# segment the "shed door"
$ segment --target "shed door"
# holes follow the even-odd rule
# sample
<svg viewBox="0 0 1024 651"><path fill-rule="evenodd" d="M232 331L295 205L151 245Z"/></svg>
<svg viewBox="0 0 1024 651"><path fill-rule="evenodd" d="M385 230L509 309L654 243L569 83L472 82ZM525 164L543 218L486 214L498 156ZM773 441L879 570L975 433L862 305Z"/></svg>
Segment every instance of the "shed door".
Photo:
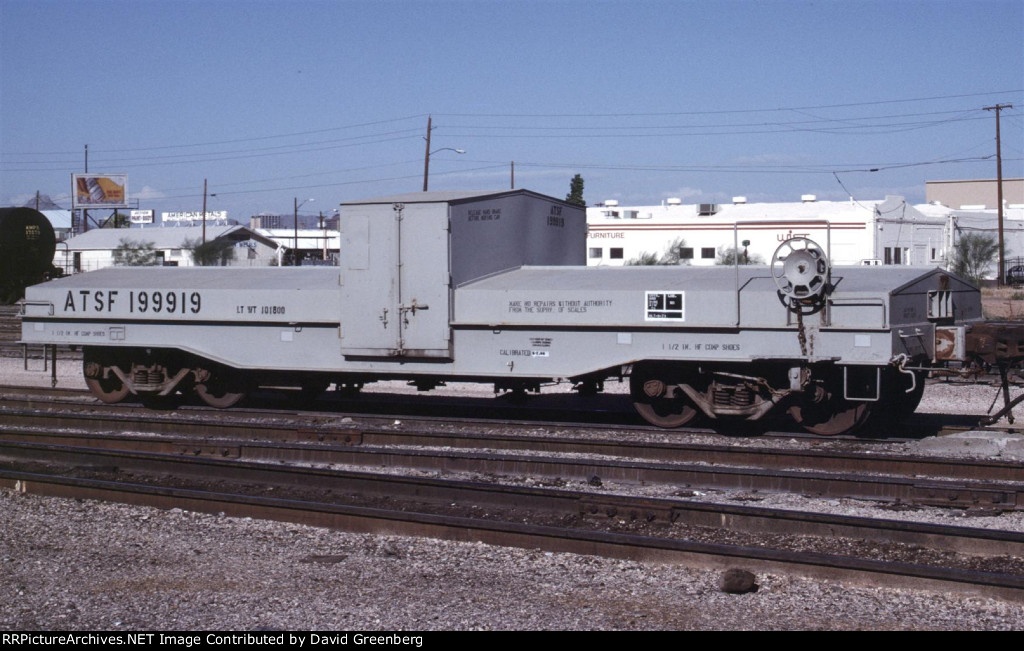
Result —
<svg viewBox="0 0 1024 651"><path fill-rule="evenodd" d="M449 319L450 302L447 210L444 204L406 205L398 204L386 212L378 207L376 214L343 216L341 257L342 263L342 353L347 356L365 356L395 358L451 358Z"/></svg>

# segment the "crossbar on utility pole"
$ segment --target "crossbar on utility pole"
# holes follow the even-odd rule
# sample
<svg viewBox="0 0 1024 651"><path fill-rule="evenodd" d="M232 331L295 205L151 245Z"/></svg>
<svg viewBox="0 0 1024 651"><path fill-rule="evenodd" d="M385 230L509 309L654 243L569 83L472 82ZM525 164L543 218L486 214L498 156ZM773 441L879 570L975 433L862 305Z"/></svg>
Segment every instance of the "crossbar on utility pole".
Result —
<svg viewBox="0 0 1024 651"><path fill-rule="evenodd" d="M996 134L997 182L997 199L998 233L999 263L997 281L997 286L1002 287L1005 282L1005 257L1004 234L1004 216L1002 182L1001 145L1000 126L1000 111L1006 108L1012 108L1012 104L999 104L989 107L983 107L983 110L994 111L996 118Z"/></svg>

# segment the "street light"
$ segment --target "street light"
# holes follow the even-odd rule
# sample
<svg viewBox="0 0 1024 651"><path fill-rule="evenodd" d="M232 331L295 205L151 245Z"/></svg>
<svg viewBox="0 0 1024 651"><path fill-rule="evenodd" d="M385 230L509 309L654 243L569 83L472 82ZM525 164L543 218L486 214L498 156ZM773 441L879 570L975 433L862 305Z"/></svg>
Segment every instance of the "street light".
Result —
<svg viewBox="0 0 1024 651"><path fill-rule="evenodd" d="M466 150L447 147L431 151L431 143L432 117L428 115L427 133L424 139L426 140L424 169L423 190L425 193L428 189L429 165L431 155L445 150L453 151L458 154L464 154Z"/></svg>
<svg viewBox="0 0 1024 651"><path fill-rule="evenodd" d="M293 261L293 266L299 266L300 263L298 255L298 251L299 247L298 242L298 209L307 202L315 201L314 197L307 199L300 203L299 203L297 197L294 200L294 238Z"/></svg>
<svg viewBox="0 0 1024 651"><path fill-rule="evenodd" d="M452 151L458 154L464 154L467 152L463 149L449 148L446 147L435 150L432 152L428 151L426 155L425 162L424 174L423 191L427 191L428 189L429 163L431 155L443 151Z"/></svg>

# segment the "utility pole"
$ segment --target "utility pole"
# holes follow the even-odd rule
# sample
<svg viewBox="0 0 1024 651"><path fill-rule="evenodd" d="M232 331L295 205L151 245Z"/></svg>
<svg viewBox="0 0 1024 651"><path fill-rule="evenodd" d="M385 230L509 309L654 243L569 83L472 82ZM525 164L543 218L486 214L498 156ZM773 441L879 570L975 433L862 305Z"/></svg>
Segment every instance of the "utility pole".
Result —
<svg viewBox="0 0 1024 651"><path fill-rule="evenodd" d="M423 190L425 193L428 189L428 182L431 142L432 116L428 115L428 119L426 137L425 136L426 143L424 167Z"/></svg>
<svg viewBox="0 0 1024 651"><path fill-rule="evenodd" d="M324 236L322 260L327 261L327 237L323 213L321 210L319 213L319 226Z"/></svg>
<svg viewBox="0 0 1024 651"><path fill-rule="evenodd" d="M204 191L203 195L202 218L202 244L205 245L206 243L206 224L207 202L207 179L204 179Z"/></svg>
<svg viewBox="0 0 1024 651"><path fill-rule="evenodd" d="M1012 108L1012 104L999 104L989 107L983 107L983 110L995 112L996 120L996 137L997 179L997 204L998 226L999 265L998 269L997 286L1002 287L1005 282L1005 258L1004 235L1004 216L1002 182L1001 142L1000 129L1000 111L1006 108Z"/></svg>
<svg viewBox="0 0 1024 651"><path fill-rule="evenodd" d="M294 201L294 240L293 259L292 266L301 266L301 260L299 254L299 240L298 217L298 209L307 202L315 201L314 197L307 199L300 203L295 196Z"/></svg>
<svg viewBox="0 0 1024 651"><path fill-rule="evenodd" d="M88 231L88 209L82 209L82 233ZM84 171L87 175L88 171L88 144L84 144Z"/></svg>

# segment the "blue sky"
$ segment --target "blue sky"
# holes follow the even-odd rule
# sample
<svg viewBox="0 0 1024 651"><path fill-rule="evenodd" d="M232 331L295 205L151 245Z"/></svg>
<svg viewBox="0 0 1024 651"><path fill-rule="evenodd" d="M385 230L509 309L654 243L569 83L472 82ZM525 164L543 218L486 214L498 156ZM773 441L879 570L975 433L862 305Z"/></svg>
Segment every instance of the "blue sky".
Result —
<svg viewBox="0 0 1024 651"><path fill-rule="evenodd" d="M698 0L472 0L133 0L0 0L0 205L21 205L39 190L68 207L72 173L84 172L86 144L92 173L127 173L131 198L156 211L201 210L204 178L209 186L208 207L243 221L255 213L291 213L294 200L316 199L302 213L329 212L341 202L421 189L427 118L432 115L430 190L510 188L513 160L516 186L563 198L575 173L583 175L587 202L656 203L673 196L690 203L726 202L739 194L751 201L795 201L809 192L823 199L879 199L894 193L922 203L925 180L995 178L995 117L983 107L1008 103L1001 120L1004 177L1024 177L1024 2L1020 0Z"/></svg>

